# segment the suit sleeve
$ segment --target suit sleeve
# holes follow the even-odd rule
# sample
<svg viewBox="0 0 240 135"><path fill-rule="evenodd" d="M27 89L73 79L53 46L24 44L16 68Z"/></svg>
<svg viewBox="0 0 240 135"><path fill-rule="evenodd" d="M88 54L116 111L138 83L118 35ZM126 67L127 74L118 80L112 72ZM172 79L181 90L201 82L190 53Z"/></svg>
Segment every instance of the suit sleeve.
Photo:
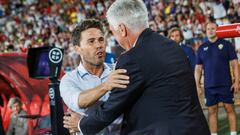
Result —
<svg viewBox="0 0 240 135"><path fill-rule="evenodd" d="M80 125L81 131L82 131L84 135L90 135L95 134L102 130L102 129L110 124L123 113L129 110L131 107L138 99L141 95L143 91L143 81L144 83L143 77L138 64L130 59L125 53L124 55L122 55L116 67L117 68L125 69L127 70L127 74L130 78L130 82L126 89L114 88L116 89L112 90L110 96L108 100L92 110L89 114L88 117L85 117L81 120Z"/></svg>

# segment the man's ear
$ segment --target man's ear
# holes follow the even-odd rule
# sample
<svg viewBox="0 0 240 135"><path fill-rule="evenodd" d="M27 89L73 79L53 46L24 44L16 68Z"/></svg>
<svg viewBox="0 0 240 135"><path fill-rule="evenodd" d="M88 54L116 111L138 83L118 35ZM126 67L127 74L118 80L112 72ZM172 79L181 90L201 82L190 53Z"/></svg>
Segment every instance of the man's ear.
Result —
<svg viewBox="0 0 240 135"><path fill-rule="evenodd" d="M75 45L74 48L78 54L81 54L81 47L79 45Z"/></svg>
<svg viewBox="0 0 240 135"><path fill-rule="evenodd" d="M126 25L125 25L121 23L120 25L119 23L119 30L121 34L121 36L126 37L127 35L127 29Z"/></svg>

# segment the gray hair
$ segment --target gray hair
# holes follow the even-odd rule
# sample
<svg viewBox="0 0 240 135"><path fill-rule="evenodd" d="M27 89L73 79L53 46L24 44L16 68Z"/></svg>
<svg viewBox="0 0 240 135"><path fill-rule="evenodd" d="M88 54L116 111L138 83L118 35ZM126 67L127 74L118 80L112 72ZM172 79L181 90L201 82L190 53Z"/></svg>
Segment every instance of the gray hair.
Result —
<svg viewBox="0 0 240 135"><path fill-rule="evenodd" d="M12 97L12 99L11 97L8 103L8 107L11 109L12 109L12 105L16 103L19 103L20 107L22 107L22 102L20 98L16 97Z"/></svg>
<svg viewBox="0 0 240 135"><path fill-rule="evenodd" d="M126 26L134 32L138 32L144 28L148 28L149 27L148 20L148 12L146 7L143 1L141 0L116 0L110 7L107 12L107 18L110 25L112 25L115 30L116 30L118 25L121 23L125 24Z"/></svg>

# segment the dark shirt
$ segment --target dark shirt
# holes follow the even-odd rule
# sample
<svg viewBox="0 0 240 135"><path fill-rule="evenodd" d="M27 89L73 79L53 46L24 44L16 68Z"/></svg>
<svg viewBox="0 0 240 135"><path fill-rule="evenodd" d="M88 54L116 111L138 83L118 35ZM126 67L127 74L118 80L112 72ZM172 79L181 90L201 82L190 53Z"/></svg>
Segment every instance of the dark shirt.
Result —
<svg viewBox="0 0 240 135"><path fill-rule="evenodd" d="M182 44L180 46L184 51L188 58L191 65L193 71L194 71L196 62L195 63L196 58L195 54L192 48L187 46L188 45Z"/></svg>
<svg viewBox="0 0 240 135"><path fill-rule="evenodd" d="M197 53L196 64L200 64L203 65L204 75L204 82L205 88L211 87L222 86L228 86L232 84L231 76L230 71L230 66L229 61L236 59L237 59L237 56L234 48L230 42L222 39L218 39L216 42L212 43L208 41L202 44L199 48Z"/></svg>

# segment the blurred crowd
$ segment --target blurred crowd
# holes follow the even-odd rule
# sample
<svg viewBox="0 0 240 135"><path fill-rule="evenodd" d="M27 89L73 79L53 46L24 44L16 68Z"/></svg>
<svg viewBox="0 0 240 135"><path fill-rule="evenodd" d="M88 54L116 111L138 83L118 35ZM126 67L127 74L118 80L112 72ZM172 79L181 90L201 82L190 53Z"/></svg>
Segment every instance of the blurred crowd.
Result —
<svg viewBox="0 0 240 135"><path fill-rule="evenodd" d="M65 50L64 66L66 70L70 70L78 65L79 60L79 56L75 53L71 43L71 32L77 23L86 18L96 18L101 20L104 24L106 32L107 52L118 54L120 53L120 48L108 28L108 25L105 18L105 14L107 9L114 0L0 0L0 53L5 52L11 52L13 51L26 53L28 48L46 46L54 46L66 49ZM240 0L157 0L144 0L149 11L150 21L149 19L150 27L161 34L167 36L167 31L171 28L177 26L182 30L186 44L190 45L195 50L206 40L205 31L205 23L211 20L215 20L219 25L240 22Z"/></svg>
<svg viewBox="0 0 240 135"><path fill-rule="evenodd" d="M159 0L155 0L150 2L147 2L151 16L150 25L153 29L157 31L161 34L167 35L167 31L173 27L178 27L182 30L184 37L186 43L192 46L195 51L197 50L198 46L202 44L206 39L205 30L205 26L206 22L212 21L216 21L218 25L220 25L240 22L240 0L198 0L194 1L190 0L178 0L167 2L159 2Z"/></svg>

